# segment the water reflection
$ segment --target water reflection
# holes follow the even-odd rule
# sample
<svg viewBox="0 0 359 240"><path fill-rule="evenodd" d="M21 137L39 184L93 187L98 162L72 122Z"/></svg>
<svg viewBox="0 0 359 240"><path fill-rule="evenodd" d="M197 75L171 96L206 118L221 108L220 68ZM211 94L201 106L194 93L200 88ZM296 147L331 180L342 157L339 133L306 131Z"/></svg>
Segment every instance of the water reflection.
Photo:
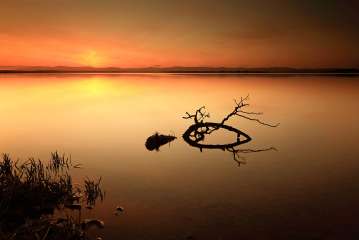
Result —
<svg viewBox="0 0 359 240"><path fill-rule="evenodd" d="M102 176L107 195L103 203L96 205L88 218L98 217L105 221L104 239L182 239L185 234L190 233L197 239L298 239L329 238L326 233L332 233L333 238L344 239L357 229L359 193L357 189L359 181L359 151L356 147L359 134L358 122L359 84L358 78L309 76L286 77L219 75L109 75L50 74L46 75L0 75L0 109L3 116L0 120L0 152L7 152L22 159L28 156L44 159L54 149L72 154L85 167L73 174L74 181L79 182L87 176ZM202 153L182 140L181 134L194 122L181 119L182 113L204 105L211 111L211 122L219 123L233 108L231 99L250 92L253 109L265 111L265 119L279 121L282 125L274 130L236 116L224 124L236 128L249 135L252 141L235 147L242 150L267 147L267 143L279 148L279 152L269 151L248 156L248 165L239 172L230 151L204 149ZM178 138L170 148L160 146L161 154L152 154L144 146L144 140L156 131L163 134L174 132ZM226 135L227 130L221 129L206 137L206 143L230 143L236 140L232 133ZM126 207L120 218L113 214L114 207L120 204Z"/></svg>

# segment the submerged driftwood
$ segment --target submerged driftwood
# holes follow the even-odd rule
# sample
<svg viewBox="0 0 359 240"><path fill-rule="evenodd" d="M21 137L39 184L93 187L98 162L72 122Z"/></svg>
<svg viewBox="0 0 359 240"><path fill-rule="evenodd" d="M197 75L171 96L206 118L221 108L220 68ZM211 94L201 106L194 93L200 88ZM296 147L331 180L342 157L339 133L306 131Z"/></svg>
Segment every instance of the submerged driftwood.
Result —
<svg viewBox="0 0 359 240"><path fill-rule="evenodd" d="M224 150L227 148L234 147L251 141L251 137L245 133L233 127L226 125L218 123L210 122L200 122L190 126L183 135L184 140L190 145L198 148L202 151L203 148L210 149L220 149ZM201 142L205 137L206 131L208 132L209 129L225 129L229 131L238 134L235 142L227 144L206 144Z"/></svg>
<svg viewBox="0 0 359 240"><path fill-rule="evenodd" d="M156 133L151 136L147 138L145 145L148 150L151 151L155 150L158 151L161 146L171 142L175 140L176 138L175 136L169 135L165 135L157 133Z"/></svg>
<svg viewBox="0 0 359 240"><path fill-rule="evenodd" d="M280 124L269 124L262 121L260 119L251 117L250 115L261 115L264 113L256 112L249 112L242 109L250 105L246 102L249 97L241 98L241 99L239 102L235 101L236 106L235 106L233 111L223 118L222 121L217 123L213 122L205 122L204 120L210 117L210 114L206 111L204 106L196 110L197 111L193 114L186 112L186 116L182 117L185 119L191 119L195 122L187 129L183 135L183 139L190 145L194 147L199 148L201 152L204 149L219 149L233 153L233 158L239 165L243 162L243 158L238 154L243 153L248 153L265 151L272 150L277 150L273 147L262 149L239 149L238 146L247 143L251 141L251 137L247 134L240 130L224 123L234 116L238 116L248 120L254 121L262 125L270 127L276 127ZM228 144L209 144L203 143L205 137L220 129L224 129L228 131L233 132L237 135L236 141Z"/></svg>

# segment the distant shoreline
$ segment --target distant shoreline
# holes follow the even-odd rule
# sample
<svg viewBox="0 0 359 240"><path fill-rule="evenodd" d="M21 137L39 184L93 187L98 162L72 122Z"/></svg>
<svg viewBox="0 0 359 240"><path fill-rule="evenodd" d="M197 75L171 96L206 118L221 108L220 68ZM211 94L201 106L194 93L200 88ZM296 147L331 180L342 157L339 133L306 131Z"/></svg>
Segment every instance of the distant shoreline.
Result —
<svg viewBox="0 0 359 240"><path fill-rule="evenodd" d="M355 68L288 68L284 67L262 68L237 68L215 67L216 68L208 67L164 67L128 68L106 67L107 68L84 67L65 67L67 66L50 67L32 66L34 67L10 66L0 66L0 74L211 74L256 75L342 75L356 76L359 75L359 69Z"/></svg>
<svg viewBox="0 0 359 240"><path fill-rule="evenodd" d="M359 72L129 72L121 71L123 72L107 71L0 71L0 75L26 74L114 74L119 75L124 74L162 74L185 75L253 75L274 76L359 76Z"/></svg>

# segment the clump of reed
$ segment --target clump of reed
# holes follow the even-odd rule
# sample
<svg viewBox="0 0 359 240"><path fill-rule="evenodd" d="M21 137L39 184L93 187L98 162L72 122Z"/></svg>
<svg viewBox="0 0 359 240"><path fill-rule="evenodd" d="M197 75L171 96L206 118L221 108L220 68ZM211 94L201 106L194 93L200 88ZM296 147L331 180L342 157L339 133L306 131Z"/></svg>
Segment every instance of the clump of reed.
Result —
<svg viewBox="0 0 359 240"><path fill-rule="evenodd" d="M76 206L74 209L81 210L81 204L86 202L89 205L94 206L97 199L103 199L103 193L100 186L101 178L97 181L85 179L83 186L74 184L69 170L80 166L72 164L71 157L69 158L56 152L51 154L50 161L44 163L43 161L30 158L25 162L13 161L8 154L3 154L0 163L0 239L5 239L15 237L15 239L37 239L39 235L42 237L38 239L85 239L83 229L81 226L80 219L76 222L70 217L58 222L59 219L53 218L55 209L60 209L67 206L69 208ZM52 238L48 238L51 234Z"/></svg>
<svg viewBox="0 0 359 240"><path fill-rule="evenodd" d="M102 201L104 197L104 193L101 189L100 184L101 186L101 178L97 181L92 180L88 178L87 177L84 181L84 194L85 192L87 206L89 206L91 207L95 205L97 199L99 199Z"/></svg>

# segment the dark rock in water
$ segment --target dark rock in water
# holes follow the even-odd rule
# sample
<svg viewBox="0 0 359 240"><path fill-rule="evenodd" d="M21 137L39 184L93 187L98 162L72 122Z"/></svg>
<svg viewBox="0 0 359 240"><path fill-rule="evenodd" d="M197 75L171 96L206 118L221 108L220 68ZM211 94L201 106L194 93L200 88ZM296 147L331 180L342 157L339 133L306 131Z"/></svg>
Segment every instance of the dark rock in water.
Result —
<svg viewBox="0 0 359 240"><path fill-rule="evenodd" d="M121 206L117 206L115 212L113 213L117 216L120 215L121 212L124 212L124 208Z"/></svg>
<svg viewBox="0 0 359 240"><path fill-rule="evenodd" d="M117 206L116 208L116 212L117 211L123 212L124 210L125 209L121 206Z"/></svg>
<svg viewBox="0 0 359 240"><path fill-rule="evenodd" d="M66 204L65 207L71 210L81 210L81 206L82 208L81 204L75 203L71 204Z"/></svg>
<svg viewBox="0 0 359 240"><path fill-rule="evenodd" d="M103 221L102 220L94 219L85 219L82 223L82 227L83 229L87 229L94 226L94 227L103 228L104 228L105 225Z"/></svg>
<svg viewBox="0 0 359 240"><path fill-rule="evenodd" d="M164 145L176 139L176 137L175 136L158 134L159 133L155 133L147 139L145 144L146 148L150 151L156 150L158 151L160 146Z"/></svg>

